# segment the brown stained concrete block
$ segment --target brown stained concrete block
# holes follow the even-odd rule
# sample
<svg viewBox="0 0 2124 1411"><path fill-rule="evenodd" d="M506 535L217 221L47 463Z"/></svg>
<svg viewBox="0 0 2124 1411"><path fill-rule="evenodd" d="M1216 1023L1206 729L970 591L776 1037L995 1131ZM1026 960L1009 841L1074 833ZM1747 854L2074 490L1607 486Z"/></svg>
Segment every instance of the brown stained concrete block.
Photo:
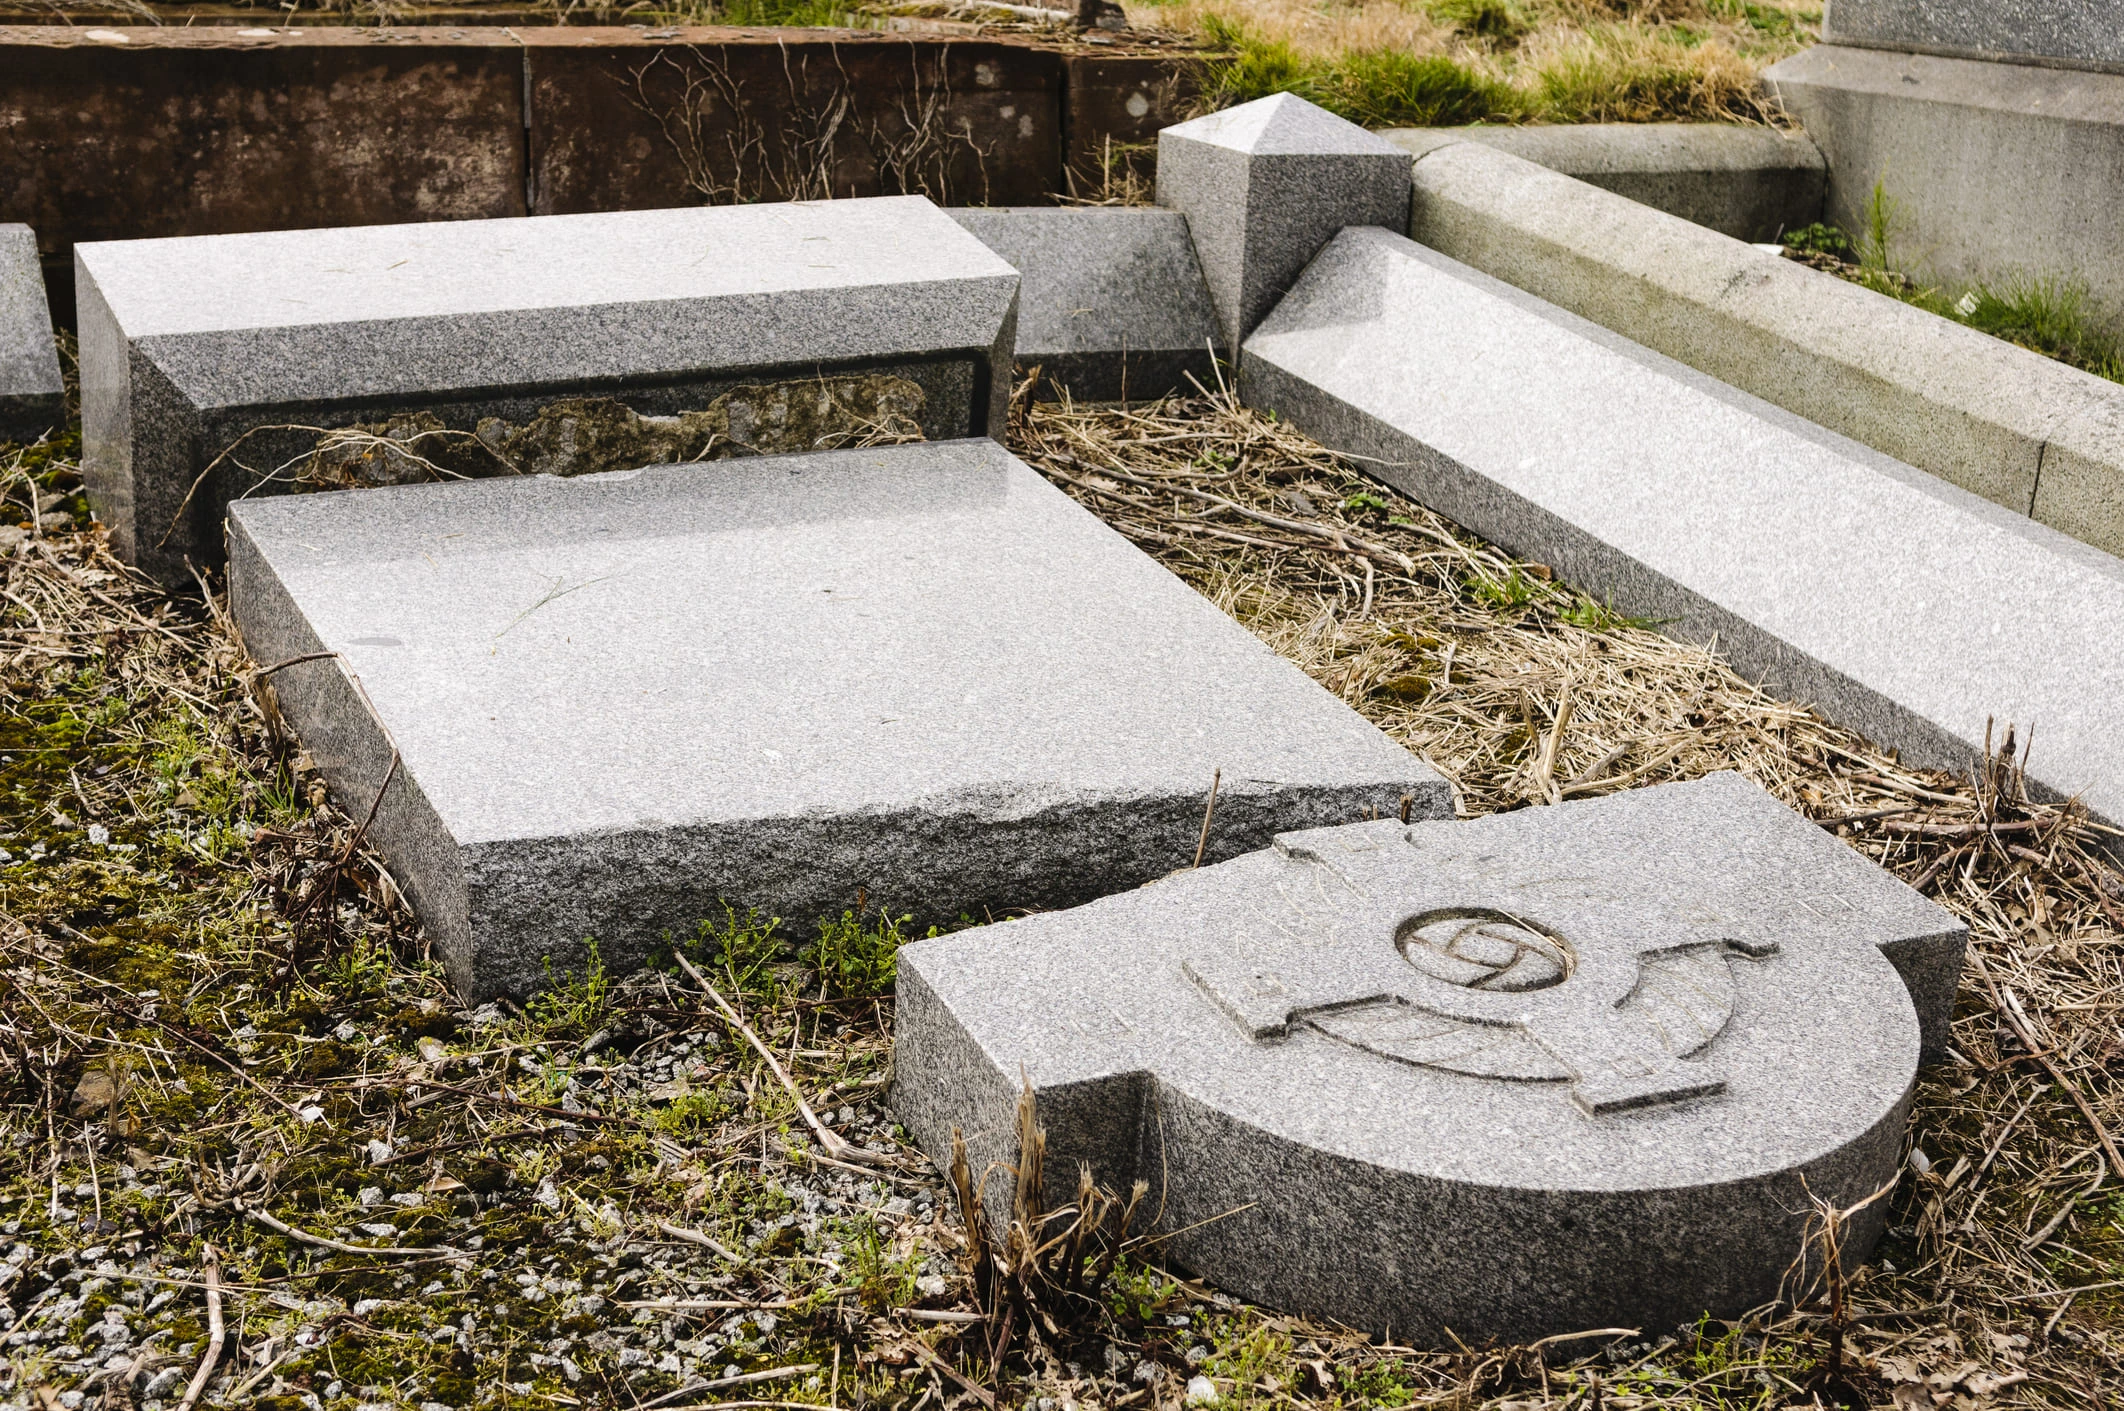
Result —
<svg viewBox="0 0 2124 1411"><path fill-rule="evenodd" d="M1072 53L1065 57L1066 98L1064 112L1063 191L1079 197L1098 196L1130 174L1148 180L1155 170L1157 133L1186 119L1202 84L1203 66L1185 55Z"/></svg>
<svg viewBox="0 0 2124 1411"><path fill-rule="evenodd" d="M522 32L532 115L530 182L534 214L558 214L744 200L923 194L948 205L1044 202L1055 189L1061 164L1062 56L1042 49L988 41L919 39L864 32L711 28L650 32L620 28L565 27Z"/></svg>
<svg viewBox="0 0 2124 1411"><path fill-rule="evenodd" d="M67 267L76 241L525 215L522 61L518 44L503 30L310 30L259 37L232 30L130 27L122 44L88 39L89 29L45 26L0 29L0 195L7 217L35 227L47 266Z"/></svg>

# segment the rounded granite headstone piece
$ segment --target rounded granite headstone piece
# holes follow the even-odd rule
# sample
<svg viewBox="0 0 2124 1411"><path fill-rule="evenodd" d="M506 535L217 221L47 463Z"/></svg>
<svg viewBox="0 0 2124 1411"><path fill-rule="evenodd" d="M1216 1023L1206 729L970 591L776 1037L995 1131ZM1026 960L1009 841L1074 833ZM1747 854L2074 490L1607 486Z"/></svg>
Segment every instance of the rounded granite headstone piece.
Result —
<svg viewBox="0 0 2124 1411"><path fill-rule="evenodd" d="M1893 1177L1920 1054L1940 1047L1965 937L1956 919L1736 775L1465 822L1367 822L1284 835L1269 849L1080 908L919 942L901 952L894 1106L918 1142L941 1160L961 1133L977 1170L1005 1170L1016 1158L1013 1111L1022 1082L1034 1089L1056 1204L1073 1192L1081 1162L1110 1189L1147 1180L1165 1257L1249 1299L1406 1340L1528 1338L1614 1325L1658 1329L1767 1302L1801 1253L1815 1198L1856 1206ZM1878 1201L1854 1220L1844 1257L1863 1258L1885 1216Z"/></svg>

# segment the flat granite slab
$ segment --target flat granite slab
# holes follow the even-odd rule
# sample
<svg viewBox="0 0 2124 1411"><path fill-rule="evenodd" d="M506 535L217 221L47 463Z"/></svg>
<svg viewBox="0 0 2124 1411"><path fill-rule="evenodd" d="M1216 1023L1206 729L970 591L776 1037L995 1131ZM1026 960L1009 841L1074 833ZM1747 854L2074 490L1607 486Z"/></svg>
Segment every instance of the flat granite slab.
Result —
<svg viewBox="0 0 2124 1411"><path fill-rule="evenodd" d="M2124 12L2114 0L1832 0L1824 17L1823 42L1977 59L2081 67L2124 73Z"/></svg>
<svg viewBox="0 0 2124 1411"><path fill-rule="evenodd" d="M1963 768L2012 722L2031 743L2030 781L2056 797L2079 795L2098 818L2124 822L2124 562L1763 402L1406 239L1371 229L1343 233L1246 345L1242 393L1335 449L1360 457L1367 471L1492 541L1553 566L1562 579L1679 637L1716 644L1738 670L1927 766Z"/></svg>
<svg viewBox="0 0 2124 1411"><path fill-rule="evenodd" d="M1462 822L1370 823L1284 834L1272 848L1078 908L916 942L900 951L892 1104L906 1127L940 1165L963 1134L973 1172L989 1172L988 1209L1009 1210L1018 1096L1029 1085L1044 1129L1048 1209L1073 1200L1081 1163L1110 1191L1150 1184L1137 1234L1164 1233L1160 1256L1254 1301L1404 1341L1527 1339L1617 1325L1657 1331L1767 1303L1802 1249L1811 1196L1856 1205L1895 1174L1924 1035L1944 1035L1966 937L1957 919L1734 774ZM1879 1201L1852 1223L1843 1256L1863 1260L1886 1220Z"/></svg>
<svg viewBox="0 0 2124 1411"><path fill-rule="evenodd" d="M1192 390L1189 377L1205 389L1216 387L1215 359L1227 355L1221 345L1206 283L1190 237L1187 217L1175 211L1111 207L952 208L947 213L1022 274L1015 359L1021 371L1040 366L1044 375L1035 395L1053 397L1060 388L1081 400L1146 400Z"/></svg>
<svg viewBox="0 0 2124 1411"><path fill-rule="evenodd" d="M65 424L64 386L34 232L24 224L0 224L0 441L30 441Z"/></svg>
<svg viewBox="0 0 2124 1411"><path fill-rule="evenodd" d="M1189 865L1215 770L1222 774L1207 853L1219 859L1262 845L1277 830L1378 816L1451 814L1450 788L1435 773L993 442L982 440L664 467L569 479L534 477L278 497L230 506L231 598L246 643L344 808L362 817L383 789L372 836L426 923L455 983L471 997L534 989L594 936L607 963L626 967L728 903L787 918L799 938L818 917L867 901L932 922L1080 902Z"/></svg>
<svg viewBox="0 0 2124 1411"><path fill-rule="evenodd" d="M423 410L458 432L473 432L484 417L523 422L556 400L584 395L619 399L643 415L698 411L740 386L859 373L888 373L913 384L920 428L930 440L982 434L1003 424L1018 274L923 197L747 205L81 244L75 248L83 376L84 471L92 500L120 554L163 579L185 578L184 560L219 561L222 507L231 499L286 488L286 467L330 429Z"/></svg>

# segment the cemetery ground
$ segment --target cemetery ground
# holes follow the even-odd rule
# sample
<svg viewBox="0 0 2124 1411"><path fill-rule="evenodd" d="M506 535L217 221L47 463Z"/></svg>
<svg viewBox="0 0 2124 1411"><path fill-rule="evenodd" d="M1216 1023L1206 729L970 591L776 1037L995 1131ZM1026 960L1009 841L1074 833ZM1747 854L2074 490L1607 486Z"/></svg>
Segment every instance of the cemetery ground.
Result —
<svg viewBox="0 0 2124 1411"><path fill-rule="evenodd" d="M1948 1063L1924 1071L1888 1234L1870 1266L1837 1266L1832 1211L1814 1253L1834 1272L1737 1321L1594 1331L1529 1347L1404 1348L1250 1308L1164 1268L1128 1192L1050 1212L1017 1198L1008 1240L968 1233L951 1182L897 1140L888 1110L894 899L854 897L840 920L712 915L640 974L571 974L523 1005L461 1006L363 835L364 809L340 810L283 731L213 592L167 596L128 572L86 531L75 439L0 452L10 545L0 597L0 1262L0 1400L18 1407L892 1406L896 1411L1284 1405L1477 1408L2110 1406L2123 1379L2124 882L2081 814L2026 797L2015 764L2032 744L2003 725L1991 763L1965 777L1907 769L1863 740L1752 688L1703 649L1662 638L1407 502L1222 391L1149 406L1015 402L1012 449L1452 779L1470 816L1736 768L1969 921L1972 940Z"/></svg>

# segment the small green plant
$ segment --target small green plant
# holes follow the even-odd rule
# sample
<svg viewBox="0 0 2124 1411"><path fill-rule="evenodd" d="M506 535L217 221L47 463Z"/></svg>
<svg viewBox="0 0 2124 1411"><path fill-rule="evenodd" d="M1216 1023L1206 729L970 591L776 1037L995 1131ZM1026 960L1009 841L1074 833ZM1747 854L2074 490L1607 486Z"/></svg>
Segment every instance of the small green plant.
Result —
<svg viewBox="0 0 2124 1411"><path fill-rule="evenodd" d="M722 920L703 918L686 950L705 966L714 970L731 988L743 994L772 998L779 993L780 985L774 966L787 958L788 948L780 934L781 918L762 918L756 909L749 908L741 915L726 901Z"/></svg>
<svg viewBox="0 0 2124 1411"><path fill-rule="evenodd" d="M557 972L550 956L545 958L546 987L527 1001L523 1010L528 1028L542 1035L576 1036L592 1033L607 1010L610 986L596 940L586 937L584 944L586 958L581 973Z"/></svg>
<svg viewBox="0 0 2124 1411"><path fill-rule="evenodd" d="M2124 351L2117 339L2094 323L2087 308L2087 287L2081 281L2023 275L1974 287L1952 306L1954 315L1976 329L2114 380L2124 381Z"/></svg>
<svg viewBox="0 0 2124 1411"><path fill-rule="evenodd" d="M881 995L891 990L896 978L896 952L903 943L902 928L913 918L880 914L873 923L865 923L854 911L844 911L838 919L822 918L817 939L804 949L800 957L816 968L828 990L840 996L861 997Z"/></svg>
<svg viewBox="0 0 2124 1411"><path fill-rule="evenodd" d="M1341 503L1341 507L1346 511L1352 510L1388 513L1391 507L1381 498L1368 492L1360 491L1345 498Z"/></svg>
<svg viewBox="0 0 2124 1411"><path fill-rule="evenodd" d="M1466 582L1467 589L1477 601L1492 608L1508 610L1526 606L1541 597L1546 587L1514 565L1502 579L1478 570Z"/></svg>
<svg viewBox="0 0 2124 1411"><path fill-rule="evenodd" d="M1901 218L1899 203L1887 193L1884 180L1877 179L1868 198L1864 214L1865 228L1856 252L1856 261L1863 270L1882 274L1899 273L1894 257L1893 243Z"/></svg>
<svg viewBox="0 0 2124 1411"><path fill-rule="evenodd" d="M1854 260L1854 250L1849 237L1840 227L1830 223L1816 222L1785 233L1781 241L1786 248L1803 253L1824 254L1841 261Z"/></svg>
<svg viewBox="0 0 2124 1411"><path fill-rule="evenodd" d="M1626 630L1655 629L1670 619L1630 616L1616 611L1611 604L1598 601L1588 596L1580 595L1557 613L1558 621L1590 631L1606 633Z"/></svg>

